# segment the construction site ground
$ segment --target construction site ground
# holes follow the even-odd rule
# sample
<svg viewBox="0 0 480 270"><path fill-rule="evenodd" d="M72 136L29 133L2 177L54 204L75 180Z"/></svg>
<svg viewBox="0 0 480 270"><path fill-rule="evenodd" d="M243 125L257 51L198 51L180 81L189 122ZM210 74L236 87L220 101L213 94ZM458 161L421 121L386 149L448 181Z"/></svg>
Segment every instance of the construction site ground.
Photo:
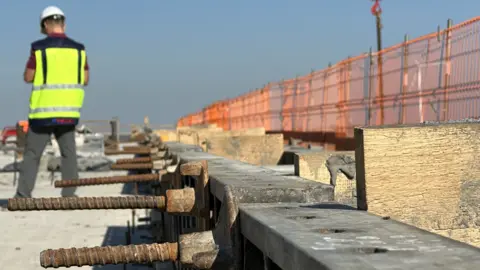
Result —
<svg viewBox="0 0 480 270"><path fill-rule="evenodd" d="M43 269L39 264L39 255L42 250L53 248L53 249L71 247L87 247L111 245L122 245L126 243L125 233L127 229L127 221L132 219L132 210L101 210L79 211L49 211L27 212L10 212L3 207L0 212L0 220L2 228L2 234L0 234L0 264L2 270L28 270ZM82 196L119 196L125 193L125 185L121 184L111 185L83 187L78 188L77 195ZM33 195L35 197L60 197L60 189L56 189L51 183L50 173L40 172ZM13 183L13 173L0 173L0 196L2 205L6 204L8 198L13 197L15 190ZM93 177L126 174L121 172L85 172L80 174L80 177ZM86 266L78 269L100 269L117 270L124 269L124 265L101 266L92 267ZM146 243L139 237L147 235L147 231L136 231L132 240L133 243ZM148 269L144 266L127 265L127 270L140 269ZM136 217L142 217L146 215L145 210L136 210ZM55 178L60 180L60 173L56 173Z"/></svg>

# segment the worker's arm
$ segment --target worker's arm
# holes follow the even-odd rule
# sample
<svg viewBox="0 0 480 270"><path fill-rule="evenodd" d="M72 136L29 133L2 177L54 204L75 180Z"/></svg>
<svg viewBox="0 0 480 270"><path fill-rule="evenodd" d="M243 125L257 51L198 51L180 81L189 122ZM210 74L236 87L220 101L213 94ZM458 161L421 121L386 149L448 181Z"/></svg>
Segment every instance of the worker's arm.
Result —
<svg viewBox="0 0 480 270"><path fill-rule="evenodd" d="M84 85L87 86L89 82L89 65L86 57L85 61L84 76Z"/></svg>
<svg viewBox="0 0 480 270"><path fill-rule="evenodd" d="M33 50L31 50L29 59L28 59L24 72L24 81L27 83L32 83L35 75L36 63L35 55Z"/></svg>
<svg viewBox="0 0 480 270"><path fill-rule="evenodd" d="M24 72L24 81L27 83L32 83L35 75L35 70L27 68L26 68Z"/></svg>

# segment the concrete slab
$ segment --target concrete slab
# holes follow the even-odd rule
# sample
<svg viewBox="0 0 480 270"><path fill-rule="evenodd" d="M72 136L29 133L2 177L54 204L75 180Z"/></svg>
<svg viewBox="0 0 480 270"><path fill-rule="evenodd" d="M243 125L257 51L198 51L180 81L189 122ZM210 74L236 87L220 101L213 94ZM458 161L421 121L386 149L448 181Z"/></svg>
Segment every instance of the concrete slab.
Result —
<svg viewBox="0 0 480 270"><path fill-rule="evenodd" d="M443 269L471 270L477 269L480 264L480 250L459 242L437 235L429 233L411 226L390 220L384 220L380 217L361 211L353 210L339 204L280 204L245 204L240 206L240 219L242 234L282 269L288 270L307 269L351 270L370 269L386 269L393 270L420 269L424 270Z"/></svg>
<svg viewBox="0 0 480 270"><path fill-rule="evenodd" d="M54 211L32 212L9 212L3 209L0 213L0 226L2 233L0 237L0 269L5 270L27 270L43 269L39 263L39 254L42 250L50 248L87 247L106 245L121 245L125 244L124 234L127 220L131 220L132 210L101 210L79 211ZM124 185L91 186L79 188L77 194L81 196L120 196ZM55 189L45 177L45 175L41 175L37 181L34 193L34 197L55 197L60 196L60 189ZM15 189L12 185L12 173L2 173L0 179L0 197L2 202L14 195ZM103 267L90 267L86 266L78 269L92 269L119 270L123 269L123 265L115 265ZM118 175L120 172L106 172L104 173L80 173L81 177ZM134 242L140 244L140 236L149 234L145 231L136 231ZM128 265L128 270L140 269L147 270L145 266ZM136 211L137 215L142 217L146 215L145 211ZM60 174L56 174L56 179L60 178Z"/></svg>

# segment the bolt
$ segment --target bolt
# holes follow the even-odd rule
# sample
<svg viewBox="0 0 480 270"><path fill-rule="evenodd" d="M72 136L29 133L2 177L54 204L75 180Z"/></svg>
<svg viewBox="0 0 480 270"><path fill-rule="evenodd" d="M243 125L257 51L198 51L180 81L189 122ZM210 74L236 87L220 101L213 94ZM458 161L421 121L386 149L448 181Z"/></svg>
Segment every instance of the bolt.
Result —
<svg viewBox="0 0 480 270"><path fill-rule="evenodd" d="M110 168L113 170L128 170L147 169L153 169L153 163L135 163L131 164L112 164Z"/></svg>
<svg viewBox="0 0 480 270"><path fill-rule="evenodd" d="M150 163L154 160L150 157L141 157L137 158L133 158L119 159L116 161L116 164L125 164L142 163Z"/></svg>
<svg viewBox="0 0 480 270"><path fill-rule="evenodd" d="M162 175L167 173L163 170L158 173L154 174L140 174L136 175L116 176L108 177L88 178L72 180L67 180L55 181L54 184L55 188L64 187L85 186L96 185L115 184L119 183L142 182L156 181L160 180Z"/></svg>
<svg viewBox="0 0 480 270"><path fill-rule="evenodd" d="M144 151L150 153L151 149L152 149L151 147L143 146L124 146L123 149L125 151L142 151L142 152Z"/></svg>
<svg viewBox="0 0 480 270"><path fill-rule="evenodd" d="M105 209L165 209L165 196L125 196L123 197L67 197L45 198L12 198L8 200L8 204L7 206L9 211L21 211L44 210L62 210Z"/></svg>
<svg viewBox="0 0 480 270"><path fill-rule="evenodd" d="M40 263L42 267L47 268L69 267L74 266L80 267L85 266L116 264L127 264L131 263L140 264L146 264L161 261L176 261L178 257L178 243L165 243L161 244L155 243L153 244L132 245L124 246L113 246L86 248L87 247L76 249L76 248L52 250L52 249L45 250L40 253Z"/></svg>
<svg viewBox="0 0 480 270"><path fill-rule="evenodd" d="M122 150L116 150L114 149L110 150L105 150L105 155L112 155L131 154L149 154L147 155L158 153L158 148L135 146L137 147L124 147L124 149Z"/></svg>
<svg viewBox="0 0 480 270"><path fill-rule="evenodd" d="M204 214L208 209L199 209L196 207L195 192L194 188L186 188L182 189L174 189L166 191L166 196L132 196L110 197L66 197L44 198L12 198L8 200L7 207L9 211L21 211L76 210L109 209L156 209L170 213L177 213Z"/></svg>
<svg viewBox="0 0 480 270"><path fill-rule="evenodd" d="M112 170L131 170L146 169L150 169L161 170L167 168L168 166L178 162L178 160L170 159L166 160L162 159L158 160L157 160L150 163L140 163L120 164L112 164L111 167Z"/></svg>
<svg viewBox="0 0 480 270"><path fill-rule="evenodd" d="M117 150L113 150L108 149L110 150L105 150L104 154L107 155L119 155L136 154L150 154L151 152L149 151L137 149L136 151Z"/></svg>

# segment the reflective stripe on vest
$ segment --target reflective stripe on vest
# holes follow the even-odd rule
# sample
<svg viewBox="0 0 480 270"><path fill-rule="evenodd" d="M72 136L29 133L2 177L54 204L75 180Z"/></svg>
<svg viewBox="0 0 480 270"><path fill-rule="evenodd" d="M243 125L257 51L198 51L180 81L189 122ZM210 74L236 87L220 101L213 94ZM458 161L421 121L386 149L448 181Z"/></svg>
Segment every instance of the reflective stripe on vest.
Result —
<svg viewBox="0 0 480 270"><path fill-rule="evenodd" d="M30 114L45 112L80 112L81 110L81 108L75 107L50 107L46 108L39 108L31 110L30 109Z"/></svg>
<svg viewBox="0 0 480 270"><path fill-rule="evenodd" d="M49 43L47 38L47 42L37 49L33 48L34 50L37 65L31 93L30 102L29 119L69 118L80 118L80 112L83 104L84 94L83 86L84 80L84 71L86 59L86 54L82 47L78 46L72 42L67 46L56 47L54 40Z"/></svg>
<svg viewBox="0 0 480 270"><path fill-rule="evenodd" d="M83 89L83 85L77 84L44 84L46 85L33 86L32 90L34 91L39 90L49 90L68 89Z"/></svg>

